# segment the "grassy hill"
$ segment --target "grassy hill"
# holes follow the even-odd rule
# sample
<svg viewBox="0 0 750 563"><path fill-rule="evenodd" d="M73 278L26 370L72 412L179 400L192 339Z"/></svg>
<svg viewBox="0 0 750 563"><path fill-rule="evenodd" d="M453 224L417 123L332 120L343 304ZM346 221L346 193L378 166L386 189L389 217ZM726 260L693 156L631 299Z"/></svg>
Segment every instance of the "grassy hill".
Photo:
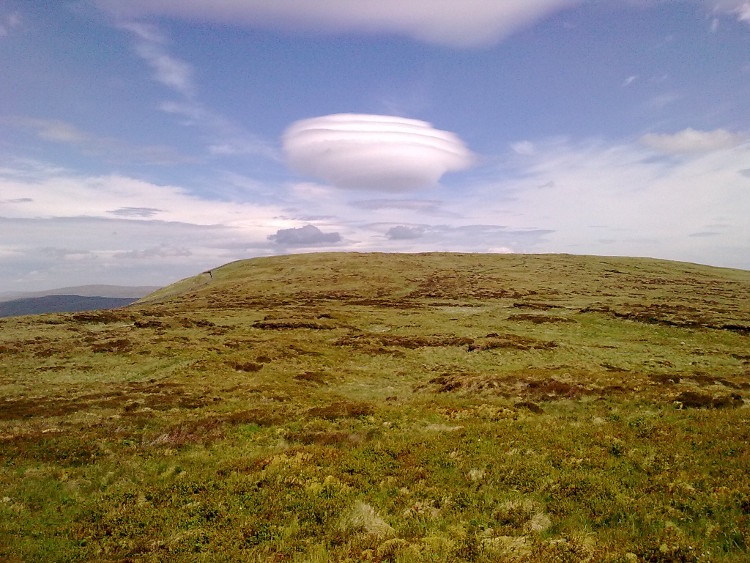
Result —
<svg viewBox="0 0 750 563"><path fill-rule="evenodd" d="M132 298L94 297L75 295L50 295L48 296L16 299L0 303L0 317L27 315L62 312L77 312L122 307L130 304L138 299Z"/></svg>
<svg viewBox="0 0 750 563"><path fill-rule="evenodd" d="M550 255L396 254L310 254L238 261L159 290L130 307L116 310L0 319L0 559L18 560L475 561L747 561L750 549L750 272L654 260Z"/></svg>

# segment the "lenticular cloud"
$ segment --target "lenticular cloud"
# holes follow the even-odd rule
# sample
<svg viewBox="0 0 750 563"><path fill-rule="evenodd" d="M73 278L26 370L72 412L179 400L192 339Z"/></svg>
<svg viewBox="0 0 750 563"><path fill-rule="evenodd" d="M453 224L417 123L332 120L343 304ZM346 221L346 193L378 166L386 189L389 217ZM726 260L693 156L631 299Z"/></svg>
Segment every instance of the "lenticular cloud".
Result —
<svg viewBox="0 0 750 563"><path fill-rule="evenodd" d="M427 122L405 118L375 115L337 114L297 121L288 128L283 137L283 146L289 166L301 173L322 179L339 188L399 191L435 185L444 173L468 168L473 163L473 155L455 134L435 129Z"/></svg>

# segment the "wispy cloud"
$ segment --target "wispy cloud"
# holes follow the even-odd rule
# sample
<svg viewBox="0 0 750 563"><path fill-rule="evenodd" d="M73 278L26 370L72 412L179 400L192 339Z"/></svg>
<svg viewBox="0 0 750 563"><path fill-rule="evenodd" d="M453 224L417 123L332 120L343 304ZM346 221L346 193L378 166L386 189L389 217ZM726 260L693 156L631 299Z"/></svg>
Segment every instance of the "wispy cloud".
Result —
<svg viewBox="0 0 750 563"><path fill-rule="evenodd" d="M193 79L194 70L190 64L168 53L165 46L167 41L155 26L133 22L120 23L120 27L128 31L136 38L135 51L151 68L154 79L179 93L187 98L192 98L195 93L195 85Z"/></svg>
<svg viewBox="0 0 750 563"><path fill-rule="evenodd" d="M442 211L444 204L442 200L388 199L370 199L366 200L359 200L348 202L351 207L367 210L395 210L404 209L429 214Z"/></svg>
<svg viewBox="0 0 750 563"><path fill-rule="evenodd" d="M164 112L180 117L183 125L187 127L196 127L205 131L207 138L207 150L210 155L219 156L239 156L254 155L277 161L281 160L278 149L273 145L259 136L247 131L241 126L195 101L168 101L160 104L159 108Z"/></svg>
<svg viewBox="0 0 750 563"><path fill-rule="evenodd" d="M22 21L21 16L19 12L13 12L8 14L0 14L0 38L9 36L12 31L20 26Z"/></svg>
<svg viewBox="0 0 750 563"><path fill-rule="evenodd" d="M101 157L110 162L121 163L157 165L170 165L194 162L195 158L181 154L171 147L160 145L150 145L138 146L110 136L102 136L83 130L68 122L57 119L48 119L25 116L12 116L2 119L2 123L9 125L13 128L33 133L41 140L78 147L85 154Z"/></svg>
<svg viewBox="0 0 750 563"><path fill-rule="evenodd" d="M714 12L732 15L739 21L750 23L750 2L747 0L701 0L713 8Z"/></svg>
<svg viewBox="0 0 750 563"><path fill-rule="evenodd" d="M722 129L718 129L711 131L700 131L688 128L673 134L648 134L641 137L641 143L657 151L670 154L693 153L707 152L734 147L747 140L745 136Z"/></svg>
<svg viewBox="0 0 750 563"><path fill-rule="evenodd" d="M145 61L151 69L153 79L174 91L178 98L160 103L158 108L166 113L178 116L184 126L200 128L205 133L207 155L219 157L257 155L273 160L280 159L276 148L270 143L247 131L243 127L205 106L198 98L193 66L169 52L169 39L156 25L132 20L122 20L118 27L130 33L135 41L134 49L137 55Z"/></svg>

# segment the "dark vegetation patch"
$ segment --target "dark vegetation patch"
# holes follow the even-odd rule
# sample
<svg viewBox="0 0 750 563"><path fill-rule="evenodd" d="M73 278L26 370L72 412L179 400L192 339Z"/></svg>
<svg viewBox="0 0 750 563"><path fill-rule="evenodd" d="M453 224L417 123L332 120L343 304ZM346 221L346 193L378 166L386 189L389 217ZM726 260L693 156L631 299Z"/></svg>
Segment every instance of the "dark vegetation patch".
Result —
<svg viewBox="0 0 750 563"><path fill-rule="evenodd" d="M238 371L245 372L256 372L260 371L263 367L263 363L247 362L231 361L226 364Z"/></svg>
<svg viewBox="0 0 750 563"><path fill-rule="evenodd" d="M315 372L306 371L302 373L295 375L293 379L297 381L303 382L314 383L312 384L322 385L326 383L325 375Z"/></svg>
<svg viewBox="0 0 750 563"><path fill-rule="evenodd" d="M187 391L183 385L166 382L161 383L129 383L110 391L84 394L76 397L25 397L0 401L0 420L20 420L41 417L50 417L63 416L80 411L87 411L95 409L124 409L135 401L143 408L162 411L177 408L195 409L210 403L209 399Z"/></svg>
<svg viewBox="0 0 750 563"><path fill-rule="evenodd" d="M534 324L555 323L571 323L576 321L563 317L546 315L536 314L515 314L508 317L509 322L510 321L530 322Z"/></svg>
<svg viewBox="0 0 750 563"><path fill-rule="evenodd" d="M370 415L374 413L374 409L371 404L363 402L357 402L342 400L330 404L326 406L316 407L307 410L307 416L322 418L326 420L333 420L341 418L353 418Z"/></svg>
<svg viewBox="0 0 750 563"><path fill-rule="evenodd" d="M264 320L253 323L253 327L265 330L278 330L301 329L324 330L331 330L337 327L310 320Z"/></svg>
<svg viewBox="0 0 750 563"><path fill-rule="evenodd" d="M467 337L460 337L451 335L407 336L386 334L367 333L341 337L334 343L339 346L351 346L368 350L376 350L380 347L394 347L410 349L429 347L458 346L473 345L474 339Z"/></svg>
<svg viewBox="0 0 750 563"><path fill-rule="evenodd" d="M375 298L365 298L363 299L357 299L350 302L353 305L365 307L374 307L388 309L411 310L421 309L425 307L424 304L412 299Z"/></svg>
<svg viewBox="0 0 750 563"><path fill-rule="evenodd" d="M678 304L674 305L661 304L643 305L629 305L628 310L622 310L606 305L594 305L580 309L581 313L593 312L606 314L612 317L622 319L651 324L682 328L701 328L730 331L745 335L750 334L750 325L738 323L726 323L719 321L719 314L707 314L706 310Z"/></svg>
<svg viewBox="0 0 750 563"><path fill-rule="evenodd" d="M557 347L556 342L540 340L535 338L518 335L510 333L504 334L490 333L481 341L470 344L467 351L483 351L497 349L534 350L549 350Z"/></svg>
<svg viewBox="0 0 750 563"><path fill-rule="evenodd" d="M663 385L668 385L679 384L682 380L681 376L676 374L653 374L649 376L649 380L650 379L655 383Z"/></svg>
<svg viewBox="0 0 750 563"><path fill-rule="evenodd" d="M545 411L537 404L530 401L520 401L513 405L517 408L523 408L528 410L536 414L541 414Z"/></svg>
<svg viewBox="0 0 750 563"><path fill-rule="evenodd" d="M123 353L130 352L133 348L132 342L128 339L122 338L117 339L112 339L101 342L92 343L90 347L94 353Z"/></svg>
<svg viewBox="0 0 750 563"><path fill-rule="evenodd" d="M460 372L455 373L445 373L429 380L428 385L416 385L415 392L429 387L437 393L461 392L470 394L486 392L496 396L519 399L521 406L533 411L526 403L534 401L549 401L561 399L578 399L583 396L594 395L607 396L612 390L605 388L597 389L579 384L569 383L552 378L539 379L519 376L503 376Z"/></svg>
<svg viewBox="0 0 750 563"><path fill-rule="evenodd" d="M197 327L202 328L212 328L217 327L215 323L206 319L194 319L183 317L178 320L179 325L184 328L193 328ZM219 328L225 328L224 326Z"/></svg>
<svg viewBox="0 0 750 563"><path fill-rule="evenodd" d="M420 299L428 298L433 299L452 299L457 300L469 298L487 300L498 299L517 298L534 293L533 291L520 291L512 288L510 282L493 276L467 273L451 272L439 272L416 280L418 287L409 294L409 298Z"/></svg>
<svg viewBox="0 0 750 563"><path fill-rule="evenodd" d="M682 408L713 408L717 409L726 408L734 408L741 407L744 403L741 395L736 393L716 397L711 395L692 391L683 391L673 400Z"/></svg>
<svg viewBox="0 0 750 563"><path fill-rule="evenodd" d="M321 431L302 431L289 433L286 437L289 441L301 443L305 445L334 446L358 445L364 442L367 437L361 434L343 431L331 430L325 430Z"/></svg>
<svg viewBox="0 0 750 563"><path fill-rule="evenodd" d="M185 422L174 426L165 432L151 439L148 443L153 446L179 447L196 444L206 444L215 442L224 438L224 426L221 420L216 418Z"/></svg>
<svg viewBox="0 0 750 563"><path fill-rule="evenodd" d="M277 404L272 407L246 409L222 415L223 422L234 425L241 424L253 424L264 427L272 426L283 423L289 419L286 410L279 408Z"/></svg>
<svg viewBox="0 0 750 563"><path fill-rule="evenodd" d="M71 316L73 322L80 323L107 324L125 322L133 322L133 313L131 312L118 310L103 310L97 311L76 313Z"/></svg>
<svg viewBox="0 0 750 563"><path fill-rule="evenodd" d="M133 327L141 329L150 328L157 329L165 327L165 323L159 320L153 319L138 319L133 323Z"/></svg>
<svg viewBox="0 0 750 563"><path fill-rule="evenodd" d="M629 370L612 364L608 362L603 362L599 365L604 368L609 372L618 373L625 373L629 371Z"/></svg>
<svg viewBox="0 0 750 563"><path fill-rule="evenodd" d="M228 413L219 413L194 420L183 421L156 435L147 440L148 445L156 446L177 447L195 444L209 445L225 438L229 429L236 426L245 425L253 425L259 427L271 427L285 422L288 418L286 410L275 407L246 409Z"/></svg>
<svg viewBox="0 0 750 563"><path fill-rule="evenodd" d="M700 373L696 374L680 374L669 373L665 374L651 374L647 377L654 383L664 385L689 384L691 383L703 387L718 385L737 390L746 389L750 389L750 382L744 381L734 382L725 377L718 377Z"/></svg>
<svg viewBox="0 0 750 563"><path fill-rule="evenodd" d="M76 434L65 434L45 433L41 431L0 439L0 459L7 463L11 460L23 459L41 462L58 464L62 466L79 466L94 463L101 457L105 455L99 443L93 440L84 440Z"/></svg>
<svg viewBox="0 0 750 563"><path fill-rule="evenodd" d="M520 302L514 302L513 305L514 308L526 309L539 310L548 310L558 308L562 308L562 306L553 304L547 303L528 301L522 301Z"/></svg>

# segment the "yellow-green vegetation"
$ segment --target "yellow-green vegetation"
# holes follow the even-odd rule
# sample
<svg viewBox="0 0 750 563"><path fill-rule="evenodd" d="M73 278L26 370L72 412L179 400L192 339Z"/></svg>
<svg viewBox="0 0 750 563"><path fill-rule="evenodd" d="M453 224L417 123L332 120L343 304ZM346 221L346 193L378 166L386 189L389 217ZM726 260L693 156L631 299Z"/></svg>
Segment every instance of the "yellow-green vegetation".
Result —
<svg viewBox="0 0 750 563"><path fill-rule="evenodd" d="M750 272L643 259L537 255L383 254L309 254L235 262L167 288L130 307L118 310L3 319L0 329L0 559L14 561L75 560L422 561L748 561L750 549Z"/></svg>

